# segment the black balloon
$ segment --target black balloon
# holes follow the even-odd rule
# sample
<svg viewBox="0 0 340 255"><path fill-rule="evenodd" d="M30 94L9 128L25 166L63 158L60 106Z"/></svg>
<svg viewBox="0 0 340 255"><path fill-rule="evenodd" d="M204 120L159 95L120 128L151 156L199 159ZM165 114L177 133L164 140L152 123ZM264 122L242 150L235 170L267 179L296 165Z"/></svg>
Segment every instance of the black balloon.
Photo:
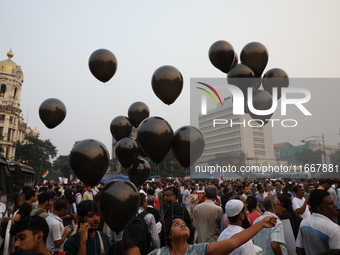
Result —
<svg viewBox="0 0 340 255"><path fill-rule="evenodd" d="M134 184L126 180L119 180L114 180L106 184L102 190L101 195L99 199L99 205L100 211L105 221L112 231L117 233L123 231L128 225L135 216L138 211L140 203L140 197L137 189Z"/></svg>
<svg viewBox="0 0 340 255"><path fill-rule="evenodd" d="M109 154L104 144L96 140L92 139L87 139L76 143L70 153L69 158L70 165L73 171L80 180L86 185L91 186L96 186L103 177L108 169L109 165Z"/></svg>
<svg viewBox="0 0 340 255"><path fill-rule="evenodd" d="M272 96L266 91L262 90L258 90L253 92L253 107L258 110L267 110L271 108L273 103ZM249 111L249 115L254 119L262 120L264 125L268 123L269 119L272 117L273 113L266 115L258 115L253 113ZM261 120L257 122L260 124L262 124Z"/></svg>
<svg viewBox="0 0 340 255"><path fill-rule="evenodd" d="M148 106L145 103L141 102L135 102L129 107L128 112L128 116L131 123L134 127L138 128L139 124L145 119L149 117L150 113Z"/></svg>
<svg viewBox="0 0 340 255"><path fill-rule="evenodd" d="M117 116L111 121L110 128L111 133L117 142L118 141L123 138L128 137L131 135L132 130L132 126L129 120L126 116Z"/></svg>
<svg viewBox="0 0 340 255"><path fill-rule="evenodd" d="M254 83L255 80L253 71L248 67L242 64L238 64L228 73L227 78L228 84L234 85L241 89L246 98L247 93L247 89L253 87Z"/></svg>
<svg viewBox="0 0 340 255"><path fill-rule="evenodd" d="M95 51L90 55L89 62L88 61L89 68L93 76L97 78L99 81L104 82L104 83L108 81L113 77L116 72L117 68L117 60L114 54L110 51L106 49L99 49Z"/></svg>
<svg viewBox="0 0 340 255"><path fill-rule="evenodd" d="M289 78L287 73L283 70L279 68L274 68L269 70L265 73L263 77L263 82L262 80L264 90L273 95L272 90L275 86L277 89L277 99L280 99L281 95L281 88L290 86L289 85Z"/></svg>
<svg viewBox="0 0 340 255"><path fill-rule="evenodd" d="M54 98L49 98L51 99L48 99L43 102L42 103L39 108L39 115L41 120L45 125L47 128L52 129L57 126L65 119L66 113L66 108L63 102L58 99Z"/></svg>
<svg viewBox="0 0 340 255"><path fill-rule="evenodd" d="M152 88L157 97L163 102L168 105L172 104L176 100L180 94L182 90L183 86L183 79L182 75L177 68L172 66L166 65L158 68L153 74L151 84L152 82Z"/></svg>
<svg viewBox="0 0 340 255"><path fill-rule="evenodd" d="M127 137L120 139L116 144L115 149L115 153L118 160L123 167L126 168L130 167L137 158L139 155L139 149L134 139Z"/></svg>
<svg viewBox="0 0 340 255"><path fill-rule="evenodd" d="M142 151L142 150L138 142L137 136L135 140L136 141L139 151L140 156L144 158L148 156Z"/></svg>
<svg viewBox="0 0 340 255"><path fill-rule="evenodd" d="M174 137L172 149L175 157L180 165L186 168L190 166L197 161L204 151L205 143L202 133L196 128L192 126L185 126L180 128L174 133Z"/></svg>
<svg viewBox="0 0 340 255"><path fill-rule="evenodd" d="M136 187L138 187L144 183L149 177L151 172L151 169L149 164L146 160L139 158L135 160L135 161L127 171L130 181L136 185Z"/></svg>
<svg viewBox="0 0 340 255"><path fill-rule="evenodd" d="M173 131L171 127L167 121L160 117L149 117L142 122L139 126L137 133L137 139L138 145L145 154L156 164L160 163L172 147L173 137Z"/></svg>
<svg viewBox="0 0 340 255"><path fill-rule="evenodd" d="M225 73L228 73L232 67L235 62L235 54L233 46L228 42L226 41L220 40L211 45L210 49L209 50L209 58L211 63L218 69Z"/></svg>
<svg viewBox="0 0 340 255"><path fill-rule="evenodd" d="M260 78L268 62L268 52L266 48L263 44L256 42L251 42L244 46L241 52L240 59L241 59L241 63L249 67L254 73L255 77L256 77Z"/></svg>
<svg viewBox="0 0 340 255"><path fill-rule="evenodd" d="M234 68L234 67L238 65L238 56L235 52L235 57L232 65L229 71Z"/></svg>

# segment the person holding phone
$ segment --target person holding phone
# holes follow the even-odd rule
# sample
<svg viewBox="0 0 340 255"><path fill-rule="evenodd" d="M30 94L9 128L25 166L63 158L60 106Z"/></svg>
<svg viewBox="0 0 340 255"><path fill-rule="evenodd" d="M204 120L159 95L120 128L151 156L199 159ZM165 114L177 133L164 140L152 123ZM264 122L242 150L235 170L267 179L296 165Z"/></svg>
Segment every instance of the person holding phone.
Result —
<svg viewBox="0 0 340 255"><path fill-rule="evenodd" d="M109 251L110 247L110 242L108 236L104 233L97 230L100 222L100 216L98 204L94 201L90 200L86 200L78 204L77 208L79 229L77 233L67 239L64 246L64 250L74 255L107 255Z"/></svg>

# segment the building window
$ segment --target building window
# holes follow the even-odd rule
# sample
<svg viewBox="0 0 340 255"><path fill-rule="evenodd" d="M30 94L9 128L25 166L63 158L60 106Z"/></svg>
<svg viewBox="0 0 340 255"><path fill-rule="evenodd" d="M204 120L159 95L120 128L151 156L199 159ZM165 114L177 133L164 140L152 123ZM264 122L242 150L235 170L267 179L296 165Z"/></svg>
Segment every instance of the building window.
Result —
<svg viewBox="0 0 340 255"><path fill-rule="evenodd" d="M2 84L0 90L0 97L4 97L6 92L6 85L4 84Z"/></svg>
<svg viewBox="0 0 340 255"><path fill-rule="evenodd" d="M15 88L13 98L16 99L17 90L19 89Z"/></svg>
<svg viewBox="0 0 340 255"><path fill-rule="evenodd" d="M5 119L5 115L0 115L0 121L4 121Z"/></svg>

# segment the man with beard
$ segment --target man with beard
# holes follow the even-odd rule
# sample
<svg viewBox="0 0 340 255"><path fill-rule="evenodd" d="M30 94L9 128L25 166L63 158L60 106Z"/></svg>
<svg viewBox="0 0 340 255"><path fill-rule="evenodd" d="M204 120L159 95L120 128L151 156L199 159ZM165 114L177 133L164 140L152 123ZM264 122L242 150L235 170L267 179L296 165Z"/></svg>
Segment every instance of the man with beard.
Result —
<svg viewBox="0 0 340 255"><path fill-rule="evenodd" d="M296 253L300 255L307 254L320 254L325 251L329 249L340 249L340 226L332 221L331 219L337 215L337 207L334 203L332 198L327 190L318 189L311 192L310 197L310 201L311 207L313 214L302 221L300 225L298 236L296 242Z"/></svg>
<svg viewBox="0 0 340 255"><path fill-rule="evenodd" d="M90 200L85 200L80 203L77 207L77 211L79 218L79 224L80 222L79 231L75 234L66 240L64 247L64 250L69 252L73 255L107 255L109 251L110 247L110 242L108 236L104 233L97 230L100 220L100 216L98 204L94 201Z"/></svg>
<svg viewBox="0 0 340 255"><path fill-rule="evenodd" d="M246 208L244 204L241 200L236 199L232 199L227 202L225 209L230 223L228 227L221 233L217 241L225 240L230 238L234 235L242 231L250 226L249 221L247 217ZM252 240L250 240L230 253L232 255L244 255L242 254L250 255L254 255L256 254Z"/></svg>

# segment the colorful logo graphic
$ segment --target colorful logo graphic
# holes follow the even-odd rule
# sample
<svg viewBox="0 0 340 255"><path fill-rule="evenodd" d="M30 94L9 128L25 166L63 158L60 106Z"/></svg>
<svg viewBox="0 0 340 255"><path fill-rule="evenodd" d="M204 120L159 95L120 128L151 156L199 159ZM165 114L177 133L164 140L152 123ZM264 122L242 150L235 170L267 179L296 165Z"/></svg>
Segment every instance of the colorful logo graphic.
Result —
<svg viewBox="0 0 340 255"><path fill-rule="evenodd" d="M222 107L223 104L219 94L217 92L213 87L207 84L201 82L197 82L197 83L207 87L208 88L214 93L219 101L219 103ZM204 88L198 87L195 88L200 89L207 93L211 98L216 106L218 106L218 103L214 95L208 90Z"/></svg>

